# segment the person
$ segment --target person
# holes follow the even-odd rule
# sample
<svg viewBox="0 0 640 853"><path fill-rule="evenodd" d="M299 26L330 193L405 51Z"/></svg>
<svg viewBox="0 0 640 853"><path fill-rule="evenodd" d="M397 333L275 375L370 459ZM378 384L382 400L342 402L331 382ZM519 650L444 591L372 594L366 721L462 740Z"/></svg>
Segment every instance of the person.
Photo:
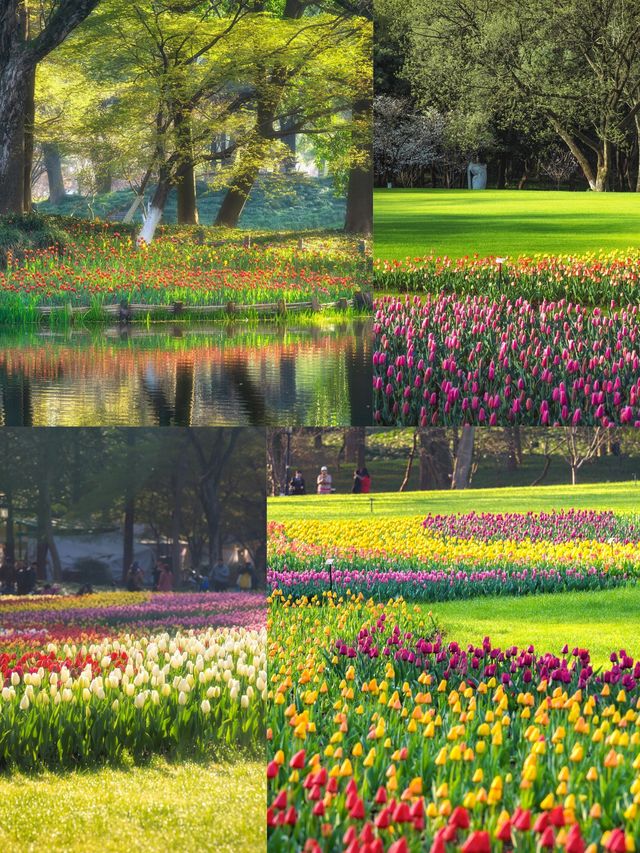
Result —
<svg viewBox="0 0 640 853"><path fill-rule="evenodd" d="M127 589L130 591L139 591L143 589L144 585L144 576L142 570L138 561L133 561L127 575Z"/></svg>
<svg viewBox="0 0 640 853"><path fill-rule="evenodd" d="M238 572L237 583L238 588L243 591L250 591L253 587L253 574L251 570L251 564L246 560Z"/></svg>
<svg viewBox="0 0 640 853"><path fill-rule="evenodd" d="M361 494L366 494L370 493L371 485L371 478L369 473L366 467L363 467L360 471Z"/></svg>
<svg viewBox="0 0 640 853"><path fill-rule="evenodd" d="M317 494L321 495L332 494L332 478L328 471L327 466L322 466L319 474L317 478Z"/></svg>
<svg viewBox="0 0 640 853"><path fill-rule="evenodd" d="M220 558L211 570L210 577L210 586L213 591L218 592L223 592L227 590L229 583L229 576L230 578L229 567Z"/></svg>
<svg viewBox="0 0 640 853"><path fill-rule="evenodd" d="M360 469L356 469L353 476L353 481L352 494L360 494L362 491L362 487L361 474Z"/></svg>
<svg viewBox="0 0 640 853"><path fill-rule="evenodd" d="M24 595L28 593L28 574L26 564L21 561L16 564L16 589L17 595Z"/></svg>
<svg viewBox="0 0 640 853"><path fill-rule="evenodd" d="M173 589L173 583L174 579L172 570L168 564L162 561L159 565L159 575L157 587L158 591L163 592L171 592Z"/></svg>
<svg viewBox="0 0 640 853"><path fill-rule="evenodd" d="M289 484L289 493L292 495L306 495L306 487L302 472L297 468Z"/></svg>

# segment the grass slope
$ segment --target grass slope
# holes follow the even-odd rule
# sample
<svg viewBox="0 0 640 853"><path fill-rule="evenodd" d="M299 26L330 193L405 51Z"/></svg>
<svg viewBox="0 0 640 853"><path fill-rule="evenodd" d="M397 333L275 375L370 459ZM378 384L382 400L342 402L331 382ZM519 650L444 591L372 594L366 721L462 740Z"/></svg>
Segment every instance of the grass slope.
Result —
<svg viewBox="0 0 640 853"><path fill-rule="evenodd" d="M124 848L131 853L161 851L218 851L222 853L249 853L264 848L266 841L265 822L266 782L263 764L258 762L227 765L171 764L157 759L151 766L124 770L107 768L89 772L46 773L30 776L16 774L0 777L0 849L8 853L48 850L75 853L120 853Z"/></svg>
<svg viewBox="0 0 640 853"><path fill-rule="evenodd" d="M465 513L474 510L478 512L514 512L545 511L562 508L607 509L630 513L638 512L640 504L640 486L635 482L589 484L580 486L551 486L481 489L461 491L437 491L400 493L375 493L371 495L339 495L271 498L268 502L268 516L270 521L285 521L293 519L357 519L371 515L371 498L373 502L373 514L382 517L412 516L429 513Z"/></svg>
<svg viewBox="0 0 640 853"><path fill-rule="evenodd" d="M577 646L589 649L595 664L601 666L607 662L611 651L626 648L629 653L636 656L640 653L640 640L637 629L640 606L640 587L632 586L612 590L592 592L563 593L517 598L485 598L420 606L432 611L445 631L448 640L455 640L463 645L480 642L484 636L490 636L493 643L502 647L515 644L521 647L533 643L539 652L547 651L559 653L566 642L570 648Z"/></svg>
<svg viewBox="0 0 640 853"><path fill-rule="evenodd" d="M457 257L473 254L507 256L531 255L536 253L583 254L593 251L640 248L640 195L629 193L578 193L549 191L377 190L374 196L374 218L375 256L382 259L396 259L433 253Z"/></svg>

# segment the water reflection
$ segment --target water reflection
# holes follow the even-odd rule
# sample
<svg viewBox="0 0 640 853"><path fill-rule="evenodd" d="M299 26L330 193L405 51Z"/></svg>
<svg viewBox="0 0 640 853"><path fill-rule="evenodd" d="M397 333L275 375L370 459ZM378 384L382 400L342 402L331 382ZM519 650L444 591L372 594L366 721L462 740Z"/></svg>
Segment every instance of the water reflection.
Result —
<svg viewBox="0 0 640 853"><path fill-rule="evenodd" d="M155 327L141 329L57 332L0 332L0 424L9 426L176 425L264 424L277 425L363 425L371 423L371 322L347 320L330 324L289 326L272 323L207 327Z"/></svg>

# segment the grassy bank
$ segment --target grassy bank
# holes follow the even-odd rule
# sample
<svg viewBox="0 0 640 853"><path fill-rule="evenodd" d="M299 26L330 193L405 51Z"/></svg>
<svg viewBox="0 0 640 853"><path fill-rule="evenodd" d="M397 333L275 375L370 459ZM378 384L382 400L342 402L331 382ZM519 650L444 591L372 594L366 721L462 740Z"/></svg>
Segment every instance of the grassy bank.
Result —
<svg viewBox="0 0 640 853"><path fill-rule="evenodd" d="M481 256L516 256L546 253L563 255L636 248L640 245L640 196L632 193L581 193L546 191L385 190L377 190L374 197L375 253L377 258L401 260L408 256L423 256L433 253L454 258L477 253Z"/></svg>
<svg viewBox="0 0 640 853"><path fill-rule="evenodd" d="M48 772L31 776L19 774L0 776L0 848L7 853L48 850L52 853L71 851L77 853L118 853L125 847L132 852L175 850L222 851L226 853L249 853L264 846L266 781L263 764L259 762L218 765L191 763L172 764L158 758L150 766L57 774Z"/></svg>
<svg viewBox="0 0 640 853"><path fill-rule="evenodd" d="M484 636L489 636L494 644L503 647L510 645L527 646L534 643L537 651L559 653L566 642L571 650L575 646L589 649L596 666L607 664L611 651L625 648L632 655L637 655L640 651L637 627L638 612L640 608L640 586L627 586L620 588L595 592L575 592L517 598L484 598L421 606L427 611L431 610L445 631L448 640L454 640L463 645L481 642Z"/></svg>
<svg viewBox="0 0 640 853"><path fill-rule="evenodd" d="M459 491L437 491L400 493L376 493L369 495L342 495L270 498L268 506L268 515L270 521L351 519L368 518L373 514L382 517L412 516L429 513L506 512L535 512L566 508L612 510L623 513L637 513L640 500L640 485L633 481L614 483L596 483L579 486L551 486L478 489Z"/></svg>

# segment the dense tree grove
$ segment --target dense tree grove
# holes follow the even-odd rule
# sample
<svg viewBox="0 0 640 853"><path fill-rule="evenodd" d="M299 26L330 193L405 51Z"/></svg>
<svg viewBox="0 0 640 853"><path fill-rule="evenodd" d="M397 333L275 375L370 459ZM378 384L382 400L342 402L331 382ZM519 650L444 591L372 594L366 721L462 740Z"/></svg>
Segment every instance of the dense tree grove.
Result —
<svg viewBox="0 0 640 853"><path fill-rule="evenodd" d="M636 0L514 0L422 0L408 5L398 0L376 0L376 42L375 165L377 182L401 185L454 187L466 185L466 165L474 156L489 164L489 185L499 188L532 185L608 191L640 191L640 2Z"/></svg>
<svg viewBox="0 0 640 853"><path fill-rule="evenodd" d="M59 581L61 569L56 549L56 530L62 527L91 530L112 526L121 527L123 534L123 573L131 563L134 524L141 524L152 530L158 542L167 540L175 550L181 542L187 542L193 566L215 562L225 541L231 539L252 549L257 570L265 571L265 532L264 431L250 428L103 429L63 428L2 429L0 444L4 461L0 475L0 498L5 517L3 559L12 563L16 557L16 541L24 524L35 525L39 573L42 577L47 559L52 563L55 578Z"/></svg>
<svg viewBox="0 0 640 853"><path fill-rule="evenodd" d="M135 200L126 217L130 221L142 204L144 223L139 239L149 243L162 216L169 191L176 188L178 222L188 224L198 223L196 177L225 192L215 223L235 228L257 177L265 170L278 174L295 170L298 148L325 168L347 197L346 229L355 232L370 232L371 154L370 150L371 62L371 10L368 4L338 0L132 0L8 0L0 14L0 212L29 212L33 177L47 173L50 200L59 204L72 181L86 196L128 186L135 190Z"/></svg>

